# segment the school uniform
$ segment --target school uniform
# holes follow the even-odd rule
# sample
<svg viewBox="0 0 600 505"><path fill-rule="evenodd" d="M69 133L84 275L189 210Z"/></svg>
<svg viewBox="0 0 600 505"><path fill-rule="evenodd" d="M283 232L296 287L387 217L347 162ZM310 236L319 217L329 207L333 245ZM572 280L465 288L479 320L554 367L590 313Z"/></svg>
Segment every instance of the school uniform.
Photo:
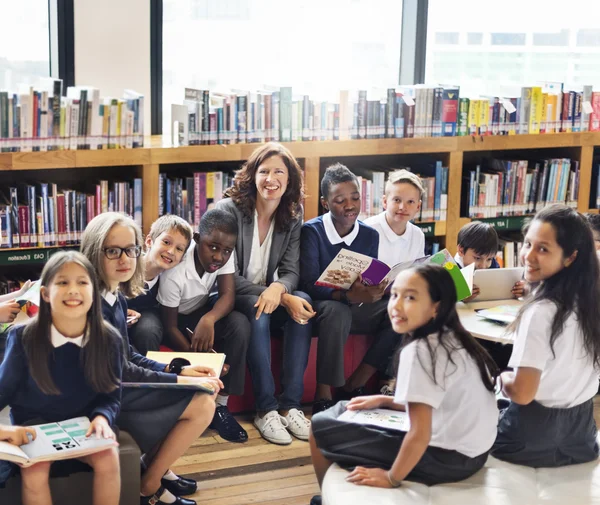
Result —
<svg viewBox="0 0 600 505"><path fill-rule="evenodd" d="M145 281L144 285L145 293L134 298L128 299L127 303L129 308L139 312L141 316L137 322L129 328L129 337L132 344L142 355L146 355L148 351L159 351L164 335L164 330L160 312L160 308L157 297L160 279L160 275L157 275L153 280Z"/></svg>
<svg viewBox="0 0 600 505"><path fill-rule="evenodd" d="M235 274L235 260L233 254L226 264L214 273L205 272L201 277L196 270L194 257L196 253L196 246L193 242L186 252L179 266L175 268L162 273L157 298L158 302L165 307L178 308L178 328L182 334L189 337L188 328L193 331L201 318L212 309L217 300L217 296L211 295L211 291L219 275ZM223 377L224 391L233 395L241 395L244 391L246 354L248 346L250 332L249 323L246 317L233 309L230 313L215 323L215 350L226 354L226 363L230 365L229 373Z"/></svg>
<svg viewBox="0 0 600 505"><path fill-rule="evenodd" d="M365 220L365 224L369 225L377 231L379 235L379 245L377 258L391 267L397 264L415 260L424 256L425 242L425 237L423 231L417 226L408 221L405 232L401 235L397 235L387 222L386 215L386 211Z"/></svg>
<svg viewBox="0 0 600 505"><path fill-rule="evenodd" d="M464 268L464 265L462 257L457 252L454 257L454 259L457 264L460 268L460 269ZM493 258L491 264L489 268L500 268L499 264L495 258Z"/></svg>
<svg viewBox="0 0 600 505"><path fill-rule="evenodd" d="M379 236L376 230L357 220L351 232L345 237L339 237L329 212L305 223L302 227L300 265L300 288L313 299L313 307L317 313L312 324L318 337L317 368L317 382L337 387L344 385L344 346L350 332L375 334L375 339L362 361L387 374L391 356L399 342L399 336L393 331L387 312L387 299L383 298L377 302L369 304L355 304L349 305L332 299L334 289L314 285L318 278L342 248L377 258L379 243Z"/></svg>
<svg viewBox="0 0 600 505"><path fill-rule="evenodd" d="M248 219L230 198L218 202L217 207L230 212L237 220L239 233L236 245L236 309L246 316L250 324L251 332L247 355L247 361L252 381L257 410L266 412L278 409L299 408L304 389L303 378L308 361L312 332L312 319L303 325L295 322L281 305L271 314L264 313L256 320L256 304L261 293L275 281L284 286L286 292L302 298L312 304L312 300L306 293L296 290L299 279L299 263L302 214L298 215L285 230L276 230L273 220L264 241L260 245L256 210L252 219ZM271 370L271 330L283 330L282 393L278 400L275 396L275 384Z"/></svg>
<svg viewBox="0 0 600 505"><path fill-rule="evenodd" d="M510 368L530 367L541 371L540 383L533 402L527 405L519 405L513 402L501 414L498 429L498 434L492 452L496 458L533 467L555 467L592 461L598 457L599 449L596 440L597 430L593 415L593 399L598 389L598 372L591 357L585 349L584 338L574 313L568 315L561 333L557 336L552 349L550 345L551 326L557 309L553 302L544 300L533 304L526 309L514 335L513 351L509 363Z"/></svg>
<svg viewBox="0 0 600 505"><path fill-rule="evenodd" d="M141 389L133 388L124 388L121 403L121 412L117 421L117 426L131 434L143 453L149 452L166 437L194 397L194 391ZM167 365L148 359L137 352L129 342L126 320L127 314L127 302L125 298L120 292L116 293L103 292L102 309L104 319L116 328L125 340L126 346L126 354L123 369L123 382L152 382L177 383L177 375L163 372Z"/></svg>
<svg viewBox="0 0 600 505"><path fill-rule="evenodd" d="M476 363L460 344L457 339L451 338L445 341L451 344L451 362L446 351L439 342L437 333L422 339L414 340L401 351L394 400L395 404L423 403L432 406L432 424L431 439L424 455L405 479L431 485L462 480L468 478L483 467L495 438L498 413L494 393L485 388ZM312 417L312 428L316 443L326 458L344 467L371 466L390 469L397 456L406 433L388 429L345 422L337 419L345 410L346 402L340 402L334 407ZM433 361L426 339L436 357Z"/></svg>

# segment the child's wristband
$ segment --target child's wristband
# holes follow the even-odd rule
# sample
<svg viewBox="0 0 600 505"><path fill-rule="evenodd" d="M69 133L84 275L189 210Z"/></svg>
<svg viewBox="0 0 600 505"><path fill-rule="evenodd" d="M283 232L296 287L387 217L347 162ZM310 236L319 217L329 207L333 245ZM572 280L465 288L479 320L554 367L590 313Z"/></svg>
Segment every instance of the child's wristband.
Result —
<svg viewBox="0 0 600 505"><path fill-rule="evenodd" d="M387 477L390 484L393 488L397 488L401 486L402 481L396 481L391 475L391 471L390 469L387 473Z"/></svg>

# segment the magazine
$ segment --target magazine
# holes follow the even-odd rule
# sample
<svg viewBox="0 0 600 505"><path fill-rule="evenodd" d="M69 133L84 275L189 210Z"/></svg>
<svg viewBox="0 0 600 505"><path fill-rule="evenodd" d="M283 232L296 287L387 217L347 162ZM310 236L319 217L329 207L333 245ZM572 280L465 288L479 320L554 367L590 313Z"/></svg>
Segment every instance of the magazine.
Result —
<svg viewBox="0 0 600 505"><path fill-rule="evenodd" d="M475 312L478 316L489 320L507 325L514 322L521 307L520 303L511 305L502 305L485 309L476 309Z"/></svg>
<svg viewBox="0 0 600 505"><path fill-rule="evenodd" d="M413 261L403 262L391 267L377 259L345 249L342 249L331 262L315 283L318 286L348 290L360 274L364 285L377 285L385 281L390 286L400 272L414 265L421 263L435 263L447 269L454 281L457 291L457 296L459 301L471 295L474 265L461 270L454 260L451 254L445 249L431 256L426 256Z"/></svg>
<svg viewBox="0 0 600 505"><path fill-rule="evenodd" d="M85 435L90 425L88 417L81 417L58 422L32 426L36 432L36 439L19 447L4 441L0 441L0 460L15 462L25 467L41 462L76 458L102 451L119 445L115 440L102 438L98 439L95 435L88 438Z"/></svg>
<svg viewBox="0 0 600 505"><path fill-rule="evenodd" d="M346 410L342 415L338 417L338 420L354 423L407 432L410 428L410 422L408 414L405 412L388 409L374 409L370 410L362 410L356 411Z"/></svg>

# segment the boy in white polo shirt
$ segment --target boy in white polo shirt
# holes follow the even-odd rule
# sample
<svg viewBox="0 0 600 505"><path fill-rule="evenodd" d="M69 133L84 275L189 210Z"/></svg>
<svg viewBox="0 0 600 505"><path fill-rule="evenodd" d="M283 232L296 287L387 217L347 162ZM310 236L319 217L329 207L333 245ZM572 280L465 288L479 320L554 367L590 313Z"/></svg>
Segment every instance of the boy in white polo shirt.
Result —
<svg viewBox="0 0 600 505"><path fill-rule="evenodd" d="M250 325L246 316L233 310L235 298L235 259L233 255L237 238L238 229L235 217L220 208L205 213L200 222L198 233L194 233L192 243L178 266L162 274L157 299L160 305L168 345L176 351L209 352L213 349L226 354L226 362L230 367L229 373L223 378L224 388L217 397L217 408L212 426L226 440L240 442L247 441L247 434L227 410L227 399L229 394L240 395L244 392L246 354L250 336ZM216 281L219 296L209 295Z"/></svg>
<svg viewBox="0 0 600 505"><path fill-rule="evenodd" d="M366 219L365 223L375 229L379 235L378 259L384 262L391 267L399 263L414 260L424 256L425 238L420 228L410 222L418 213L421 207L421 200L424 190L420 177L404 168L391 173L386 184L383 199L384 212Z"/></svg>

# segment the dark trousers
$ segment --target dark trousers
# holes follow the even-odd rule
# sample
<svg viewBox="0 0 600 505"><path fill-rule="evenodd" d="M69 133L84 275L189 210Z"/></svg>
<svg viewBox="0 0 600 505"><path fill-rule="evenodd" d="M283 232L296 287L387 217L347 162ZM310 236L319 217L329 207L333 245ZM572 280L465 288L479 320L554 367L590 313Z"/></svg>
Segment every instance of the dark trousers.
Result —
<svg viewBox="0 0 600 505"><path fill-rule="evenodd" d="M257 321L255 305L259 297L255 295L238 295L236 299L236 309L248 317L251 327L251 340L248 348L247 359L249 370L251 375L257 410L262 411L270 411L278 408L286 410L293 408L300 408L304 387L303 381L305 369L307 365L312 335L312 320L304 325L295 322L289 315L284 307L280 306L271 314L263 313ZM275 396L275 384L271 368L271 332L273 330L283 330L283 356L281 373L282 394L278 400ZM301 297L311 303L310 297L303 292L295 291L293 295Z"/></svg>
<svg viewBox="0 0 600 505"><path fill-rule="evenodd" d="M214 347L215 351L224 353L226 357L225 362L230 365L230 370L222 379L224 386L224 392L233 395L243 395L244 389L247 351L251 332L250 325L247 317L238 311L233 310L226 316L215 323L215 332ZM210 311L216 301L216 297L211 297L208 304L188 315L178 314L178 327L182 334L189 337L186 327L193 331L203 315Z"/></svg>
<svg viewBox="0 0 600 505"><path fill-rule="evenodd" d="M136 348L139 353L145 356L148 351L159 351L164 335L164 329L158 308L140 311L141 316L137 323L128 328L128 333L131 344Z"/></svg>
<svg viewBox="0 0 600 505"><path fill-rule="evenodd" d="M345 411L346 402L340 402L333 407L312 417L312 430L316 444L326 458L346 469L360 466L390 469L397 456L406 433L397 431L338 420L339 416ZM437 484L460 481L470 477L483 467L488 457L488 451L473 458L452 450L429 446L419 461L406 478L406 480L422 483L429 486Z"/></svg>
<svg viewBox="0 0 600 505"><path fill-rule="evenodd" d="M317 382L335 387L343 386L345 382L344 371L344 346L350 333L361 333L372 334L375 338L373 343L363 358L363 363L370 365L384 373L388 373L390 362L395 350L400 342L400 336L393 331L387 312L387 297L375 303L359 305L355 304L349 306L341 302L330 300L319 300L314 302L313 306L317 313L313 326L318 337L317 366Z"/></svg>

